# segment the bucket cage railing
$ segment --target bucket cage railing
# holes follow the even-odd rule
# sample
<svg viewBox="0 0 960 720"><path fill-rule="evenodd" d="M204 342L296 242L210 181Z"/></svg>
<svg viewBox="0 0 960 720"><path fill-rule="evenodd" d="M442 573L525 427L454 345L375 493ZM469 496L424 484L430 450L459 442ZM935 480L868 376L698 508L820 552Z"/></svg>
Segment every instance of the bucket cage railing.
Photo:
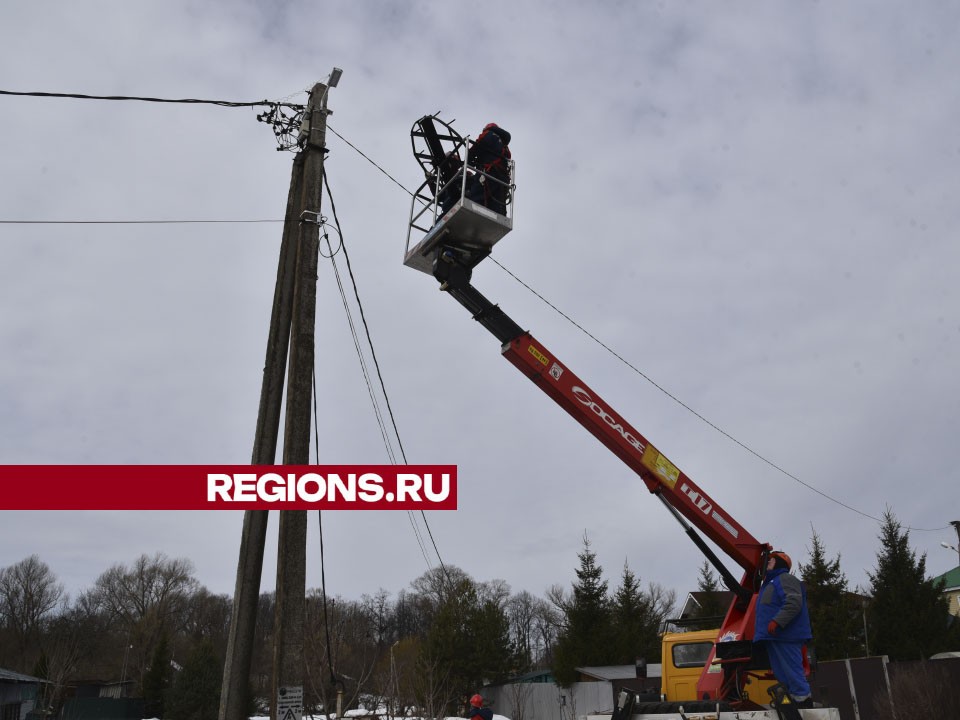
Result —
<svg viewBox="0 0 960 720"><path fill-rule="evenodd" d="M471 163L463 163L462 157L469 158L473 140L467 136L454 144L454 148L446 154L441 162L436 162L424 181L413 194L403 264L433 274L433 263L441 247L457 252L461 261L473 267L489 254L494 244L512 229L515 188L515 163L511 160L506 161L506 177L500 177Z"/></svg>

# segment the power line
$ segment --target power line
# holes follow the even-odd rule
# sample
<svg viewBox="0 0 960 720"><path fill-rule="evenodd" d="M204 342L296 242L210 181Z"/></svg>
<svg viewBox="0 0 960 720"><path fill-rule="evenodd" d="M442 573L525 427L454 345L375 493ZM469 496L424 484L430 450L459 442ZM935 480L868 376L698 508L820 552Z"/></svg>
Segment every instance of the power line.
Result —
<svg viewBox="0 0 960 720"><path fill-rule="evenodd" d="M257 115L257 121L271 125L278 143L278 150L294 150L298 145L295 133L301 125L305 109L304 105L268 100L246 102L189 98L164 98L140 96L96 95L73 93L59 93L32 91L27 92L0 90L0 95L27 97L32 97L110 101L134 101L173 104L202 104L233 108L248 107L267 107L268 109Z"/></svg>
<svg viewBox="0 0 960 720"><path fill-rule="evenodd" d="M557 307L543 296L519 278L495 259L489 258L505 272L571 324L614 357L633 371L662 393L700 420L719 433L776 470L825 498L867 518L880 522L880 519L850 506L824 493L815 487L807 483L757 452L708 419L662 386Z"/></svg>
<svg viewBox="0 0 960 720"><path fill-rule="evenodd" d="M245 102L188 98L175 99L138 96L96 95L73 93L59 93L32 91L27 92L0 90L0 95L30 97L115 101L137 101L157 103L184 104L206 104L224 107L250 107L279 105L295 109L301 109L305 106L287 103L277 103L268 100Z"/></svg>
<svg viewBox="0 0 960 720"><path fill-rule="evenodd" d="M752 455L779 472L829 501L875 522L882 523L882 519L860 510L826 493L806 482L756 451L711 421L663 387L642 371L578 323L491 256L491 260L499 267L544 303L601 347L676 403L713 429ZM378 164L340 135L334 133L411 196L415 195L388 173ZM940 531L949 528L945 526L940 528L908 528L914 530L928 532Z"/></svg>
<svg viewBox="0 0 960 720"><path fill-rule="evenodd" d="M412 197L414 193L410 191L401 183L389 173L384 168L369 157L353 144L341 135L328 124L326 127L345 143L359 154L375 167L383 174L399 187Z"/></svg>
<svg viewBox="0 0 960 720"><path fill-rule="evenodd" d="M282 223L283 219L216 219L180 220L175 219L171 220L0 220L0 224L39 225L120 225L173 224L238 224L261 223Z"/></svg>
<svg viewBox="0 0 960 720"><path fill-rule="evenodd" d="M324 168L323 178L340 242L343 252L368 345L388 412L394 436L397 442L403 462L407 465L407 460L400 436L399 431L376 354L363 308L349 255L337 214L336 208L329 182ZM425 513L422 509L420 513L441 568L449 580L449 574L441 556ZM346 304L346 298L343 297L345 307L356 347L359 355L360 350L352 319ZM377 417L383 431L383 418L378 408L368 379L368 385L376 410ZM412 515L409 516L422 551L424 550L422 539ZM334 265L338 285L343 296L343 290L331 249L331 260ZM361 354L361 365L364 369L364 376L368 374ZM393 454L388 442L388 453ZM383 440L387 441L386 435Z"/></svg>
<svg viewBox="0 0 960 720"><path fill-rule="evenodd" d="M557 307L491 256L490 259L505 272L576 328L666 396L713 429L764 463L791 479L828 500L866 518L882 523L882 519L860 510L818 489L756 451L711 421L658 383ZM911 527L908 529L926 532L940 531L948 528L921 528Z"/></svg>
<svg viewBox="0 0 960 720"><path fill-rule="evenodd" d="M777 471L830 501L871 520L882 522L880 518L857 509L827 494L796 476L756 451L711 421L667 390L591 333L492 257L495 264L553 310L613 356L687 411L734 443ZM0 90L0 95L48 97L102 100L127 100L170 103L207 104L229 107L280 106L300 109L304 106L269 101L243 102L191 99L168 99L132 96L99 96L68 93L24 92ZM95 224L109 225L134 224L217 224L278 223L284 221L271 219L227 220L213 219L209 220L79 220L54 221L50 220L0 220L0 224L43 225ZM328 129L410 196L415 195L380 165L334 129L327 124ZM908 527L912 530L927 532L941 531L949 527L945 526L938 528L926 528Z"/></svg>

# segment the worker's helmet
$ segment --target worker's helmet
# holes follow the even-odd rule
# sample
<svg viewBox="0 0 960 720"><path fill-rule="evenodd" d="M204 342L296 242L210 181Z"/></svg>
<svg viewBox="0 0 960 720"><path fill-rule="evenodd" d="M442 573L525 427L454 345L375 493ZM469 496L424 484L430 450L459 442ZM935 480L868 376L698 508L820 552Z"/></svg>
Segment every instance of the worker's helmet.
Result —
<svg viewBox="0 0 960 720"><path fill-rule="evenodd" d="M771 552L769 557L774 558L775 562L774 568L786 568L788 571L792 569L792 561L789 555L782 551L777 550Z"/></svg>
<svg viewBox="0 0 960 720"><path fill-rule="evenodd" d="M504 145L509 145L511 139L511 135L508 131L494 123L489 123L482 128L484 133L491 131L495 133L500 138Z"/></svg>
<svg viewBox="0 0 960 720"><path fill-rule="evenodd" d="M483 697L479 694L475 694L470 698L470 702L471 706L476 707L482 707L483 703Z"/></svg>

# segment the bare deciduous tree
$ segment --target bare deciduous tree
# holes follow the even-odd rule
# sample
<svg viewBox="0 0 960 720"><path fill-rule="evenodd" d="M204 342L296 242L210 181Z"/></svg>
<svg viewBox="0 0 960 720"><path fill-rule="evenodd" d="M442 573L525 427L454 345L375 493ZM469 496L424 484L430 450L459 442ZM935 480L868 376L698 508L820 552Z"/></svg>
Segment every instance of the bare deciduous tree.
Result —
<svg viewBox="0 0 960 720"><path fill-rule="evenodd" d="M452 592L466 581L473 582L469 575L458 567L450 565L444 567L436 567L429 570L414 580L410 584L415 593L431 600L435 607L440 605Z"/></svg>
<svg viewBox="0 0 960 720"><path fill-rule="evenodd" d="M393 610L389 601L390 593L381 587L374 596L362 595L361 604L370 620L375 641L379 647L385 647L391 644L397 639L395 635L396 627Z"/></svg>
<svg viewBox="0 0 960 720"><path fill-rule="evenodd" d="M572 592L559 583L555 583L547 589L547 599L559 612L561 617L567 614L573 601Z"/></svg>
<svg viewBox="0 0 960 720"><path fill-rule="evenodd" d="M57 616L48 625L45 649L48 671L46 678L50 682L40 688L43 695L40 708L47 711L55 710L63 699L68 680L76 678L84 659L92 648L89 642L90 625L85 622L83 610L78 608L69 609L64 602Z"/></svg>
<svg viewBox="0 0 960 720"><path fill-rule="evenodd" d="M205 587L201 587L189 596L184 607L183 630L191 639L195 643L205 639L210 640L220 656L224 656L231 618L232 604L230 597L224 594L218 595L212 594Z"/></svg>
<svg viewBox="0 0 960 720"><path fill-rule="evenodd" d="M27 671L25 664L36 661L40 655L41 639L44 623L50 618L60 602L66 597L64 588L46 563L42 562L37 555L31 555L18 563L0 570L0 618L9 636L13 639L15 656L4 661Z"/></svg>
<svg viewBox="0 0 960 720"><path fill-rule="evenodd" d="M383 651L374 640L371 620L362 603L329 597L325 604L321 590L311 590L308 594L306 606L306 622L304 630L304 647L307 660L307 683L310 690L310 699L329 713L335 705L336 692L342 689L344 708L355 707L360 695L371 693L372 676Z"/></svg>
<svg viewBox="0 0 960 720"><path fill-rule="evenodd" d="M662 630L664 629L668 619L676 616L676 591L672 589L667 589L658 583L650 582L646 593L645 594L648 601L651 615L657 622L657 626Z"/></svg>
<svg viewBox="0 0 960 720"><path fill-rule="evenodd" d="M550 604L526 591L522 591L510 598L506 610L510 625L511 638L521 656L529 666L540 667L549 663L549 655L556 638L559 622L559 615Z"/></svg>
<svg viewBox="0 0 960 720"><path fill-rule="evenodd" d="M96 580L91 596L97 607L113 620L121 624L127 633L123 650L117 650L125 659L122 674L128 677L137 677L142 684L143 675L161 635L165 632L171 636L184 629L190 599L200 586L193 576L193 564L185 558L171 559L160 552L151 557L142 554L130 567L118 563L106 571Z"/></svg>
<svg viewBox="0 0 960 720"><path fill-rule="evenodd" d="M448 709L455 706L457 699L457 693L450 678L450 671L448 665L433 658L426 652L421 652L417 666L417 671L413 678L414 691L419 703L421 716L428 719L439 720L447 716Z"/></svg>
<svg viewBox="0 0 960 720"><path fill-rule="evenodd" d="M511 720L527 720L528 716L527 711L527 707L529 700L533 697L534 684L530 683L513 683L507 686L507 698L511 704L510 713Z"/></svg>
<svg viewBox="0 0 960 720"><path fill-rule="evenodd" d="M490 581L476 583L478 598L480 602L492 602L498 609L505 609L510 598L511 590L509 584L505 581L501 579L497 579Z"/></svg>

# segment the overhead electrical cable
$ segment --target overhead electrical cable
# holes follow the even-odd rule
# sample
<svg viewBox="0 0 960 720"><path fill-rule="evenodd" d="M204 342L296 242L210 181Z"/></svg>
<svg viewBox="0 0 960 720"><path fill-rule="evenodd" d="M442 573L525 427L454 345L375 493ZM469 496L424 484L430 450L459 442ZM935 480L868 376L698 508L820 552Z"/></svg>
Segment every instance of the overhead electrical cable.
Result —
<svg viewBox="0 0 960 720"><path fill-rule="evenodd" d="M41 225L69 225L73 224L80 225L108 225L185 224L238 224L261 223L283 223L283 219L220 219L198 220L177 220L172 220L0 220L0 224Z"/></svg>
<svg viewBox="0 0 960 720"><path fill-rule="evenodd" d="M340 134L328 124L326 128L339 138L345 143L369 162L394 183L412 197L415 195L410 191L399 181L390 174L380 165L373 160L367 155Z"/></svg>
<svg viewBox="0 0 960 720"><path fill-rule="evenodd" d="M363 305L360 299L357 285L337 214L335 202L324 170L324 182L330 202L336 228L341 240L341 247L343 251L357 304L360 313L372 359L374 363L384 399L386 403L394 435L397 441L403 463L407 465L407 460L389 398L376 355L373 343L366 320ZM449 577L434 538L424 511L420 510L420 513L441 567L445 575ZM408 511L412 526L426 558L426 553L423 546L418 527L412 513ZM389 440L385 438L392 461L397 462L389 446ZM371 395L374 405L378 406L375 397ZM348 306L345 301L345 306L349 315ZM357 346L358 354L360 354L359 344ZM366 367L361 358L362 367ZM380 417L379 407L376 411ZM427 560L428 567L432 565ZM339 285L339 273L337 276Z"/></svg>
<svg viewBox="0 0 960 720"><path fill-rule="evenodd" d="M766 464L821 496L867 518L881 522L880 518L868 514L830 496L796 476L757 452L717 425L658 383L561 310L496 260L496 258L489 258L505 272L566 320L614 357L644 379L655 388L710 427Z"/></svg>
<svg viewBox="0 0 960 720"><path fill-rule="evenodd" d="M360 340L340 273L335 258L336 252L334 252L330 244L328 235L324 233L323 237L329 250L329 255L323 256L330 259L334 272L335 279L341 298L353 343L356 351L369 396L373 405L378 426L391 463L397 465L397 458L390 441L388 429L378 402L365 357L360 344ZM321 218L321 222L325 222L325 218Z"/></svg>
<svg viewBox="0 0 960 720"><path fill-rule="evenodd" d="M347 297L335 258L336 253L330 247L328 235L324 234L324 239L327 243L330 252L328 256L334 269L335 278L341 297L354 345L371 402L384 445L391 463L397 465L397 459L374 388L359 339ZM406 511L417 542L428 568L432 568L432 564L428 556L425 543L411 511ZM343 247L341 235L341 248Z"/></svg>
<svg viewBox="0 0 960 720"><path fill-rule="evenodd" d="M335 258L336 254L330 245L328 236L324 233L324 238L329 250L329 255L324 256L331 260L338 289L340 293L347 320L364 379L386 450L391 463L398 464L396 458L370 376L359 340L347 297ZM424 541L410 510L408 514L419 547L428 567L432 567ZM326 219L321 216L320 223L324 224Z"/></svg>
<svg viewBox="0 0 960 720"><path fill-rule="evenodd" d="M32 91L27 92L0 90L0 95L13 96L108 101L135 101L155 103L177 104L212 105L221 107L240 108L266 107L265 111L257 115L257 121L271 125L278 143L278 151L295 151L299 145L297 135L302 123L305 106L281 101L234 101L188 98L168 98L116 95L96 95L76 93L59 93Z"/></svg>
<svg viewBox="0 0 960 720"><path fill-rule="evenodd" d="M602 348L669 398L713 429L767 465L822 497L855 513L882 524L882 519L860 510L820 490L759 453L711 421L675 395L670 392L577 322L491 256L491 260L506 273L558 314ZM920 528L912 527L908 529L927 532L943 530L949 528Z"/></svg>
<svg viewBox="0 0 960 720"><path fill-rule="evenodd" d="M876 522L883 523L882 519L858 509L824 492L796 476L756 451L711 421L674 395L591 333L526 283L521 280L504 266L491 256L494 263L544 303L614 357L701 421L772 468L829 501ZM393 177L377 163L338 133L332 132L410 195L415 195ZM909 529L926 532L942 531L950 527L945 526L938 528L924 528L910 527Z"/></svg>
<svg viewBox="0 0 960 720"><path fill-rule="evenodd" d="M335 202L325 170L323 171L323 181L330 204L335 226L340 239L340 248L343 253L369 350L376 372L381 392L386 404L392 430L398 446L403 463L408 464L396 420L376 354L363 306L344 237L337 213ZM361 359L361 366L365 375L367 374L366 365L362 356L337 265L331 248L331 258L336 277L355 342L355 346ZM425 513L422 509L420 513L441 568L445 576L449 578L448 574ZM386 430L369 380L368 385L382 431ZM408 513L426 559L426 554L419 533L419 529L413 519L412 514ZM389 439L384 435L391 461L397 463Z"/></svg>
<svg viewBox="0 0 960 720"><path fill-rule="evenodd" d="M97 95L74 93L61 93L30 91L18 91L0 90L0 95L52 98L112 101L134 101L175 104L204 104L232 108L247 107L270 106L278 105L295 109L303 109L303 105L273 102L268 100L243 102L233 101L186 98L177 99L139 96Z"/></svg>
<svg viewBox="0 0 960 720"><path fill-rule="evenodd" d="M880 518L853 507L835 498L797 477L718 426L671 393L584 328L511 272L499 262L493 259L498 266L537 297L614 357L697 418L775 470L828 500L864 517L882 523ZM120 101L120 100L168 103L203 104L230 107L276 106L302 110L304 106L280 102L262 101L242 102L186 98L174 99L134 96L106 96L69 93L23 92L0 90L1 95ZM209 223L276 223L284 221L269 219L253 219L249 220L124 220L120 221L86 220L55 221L49 220L0 220L0 224L44 225L65 224L176 224ZM380 165L334 129L328 124L326 128L370 163L411 197L415 195ZM943 531L950 526L934 528L908 527L908 529L926 532Z"/></svg>

